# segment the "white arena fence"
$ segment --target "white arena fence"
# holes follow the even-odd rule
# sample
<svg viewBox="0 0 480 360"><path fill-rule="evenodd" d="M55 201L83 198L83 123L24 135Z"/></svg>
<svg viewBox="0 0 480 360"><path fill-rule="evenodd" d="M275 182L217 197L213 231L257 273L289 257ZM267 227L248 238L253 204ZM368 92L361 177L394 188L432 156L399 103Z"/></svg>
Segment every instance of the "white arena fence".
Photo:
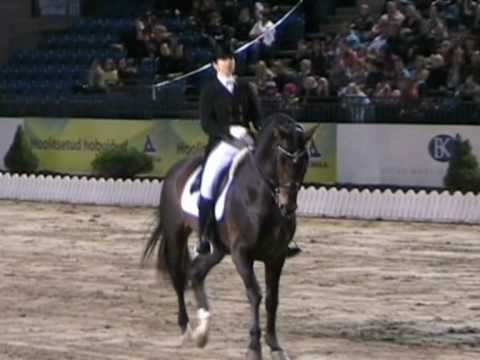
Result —
<svg viewBox="0 0 480 360"><path fill-rule="evenodd" d="M298 200L299 204L298 214L302 216L317 217L399 220L408 221L444 222L480 224L480 195L444 192L406 191L391 191L347 189L306 187L301 189ZM96 179L82 177L4 174L0 174L0 199L51 202L61 202L79 204L90 204L111 206L156 207L159 203L162 183L158 180L137 179L133 180Z"/></svg>

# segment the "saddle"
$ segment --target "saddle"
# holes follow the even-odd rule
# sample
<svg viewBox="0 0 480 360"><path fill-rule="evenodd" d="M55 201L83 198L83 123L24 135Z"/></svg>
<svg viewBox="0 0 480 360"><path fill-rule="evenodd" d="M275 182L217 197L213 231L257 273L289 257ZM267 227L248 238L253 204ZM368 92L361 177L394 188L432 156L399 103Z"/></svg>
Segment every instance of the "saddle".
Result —
<svg viewBox="0 0 480 360"><path fill-rule="evenodd" d="M220 185L216 192L215 215L216 222L221 222L223 219L223 215L227 196L238 167L250 150L247 148L243 148L235 157L231 164L220 176ZM188 178L182 191L181 204L182 210L193 216L198 217L198 201L200 194L201 177L203 168L202 166L197 166Z"/></svg>

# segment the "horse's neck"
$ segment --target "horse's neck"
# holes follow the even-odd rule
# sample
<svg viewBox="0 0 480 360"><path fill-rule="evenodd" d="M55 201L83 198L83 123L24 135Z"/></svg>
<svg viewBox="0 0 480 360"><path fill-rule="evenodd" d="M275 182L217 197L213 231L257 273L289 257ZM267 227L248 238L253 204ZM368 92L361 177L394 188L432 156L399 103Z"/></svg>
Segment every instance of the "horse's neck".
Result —
<svg viewBox="0 0 480 360"><path fill-rule="evenodd" d="M274 146L273 141L267 141L258 145L254 152L253 157L255 162L255 166L260 170L265 177L274 182L276 176L275 171L275 167Z"/></svg>

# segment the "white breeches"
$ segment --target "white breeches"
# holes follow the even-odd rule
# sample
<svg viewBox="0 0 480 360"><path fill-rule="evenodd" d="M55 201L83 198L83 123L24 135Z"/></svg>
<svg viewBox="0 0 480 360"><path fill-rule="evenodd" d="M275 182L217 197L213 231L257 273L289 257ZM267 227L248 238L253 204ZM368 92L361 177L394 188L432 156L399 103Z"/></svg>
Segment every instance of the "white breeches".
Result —
<svg viewBox="0 0 480 360"><path fill-rule="evenodd" d="M212 200L214 196L214 192L218 184L219 176L232 162L235 156L240 151L241 150L223 141L221 141L210 153L208 157L203 171L200 191L201 197Z"/></svg>

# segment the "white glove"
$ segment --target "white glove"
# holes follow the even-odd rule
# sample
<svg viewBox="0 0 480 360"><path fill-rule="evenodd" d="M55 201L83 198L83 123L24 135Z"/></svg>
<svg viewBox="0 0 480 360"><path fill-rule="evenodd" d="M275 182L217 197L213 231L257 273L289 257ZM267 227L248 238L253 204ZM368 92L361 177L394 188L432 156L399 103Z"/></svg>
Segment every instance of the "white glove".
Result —
<svg viewBox="0 0 480 360"><path fill-rule="evenodd" d="M241 139L245 137L248 133L248 131L245 127L238 125L231 125L229 129L230 135L236 139Z"/></svg>

